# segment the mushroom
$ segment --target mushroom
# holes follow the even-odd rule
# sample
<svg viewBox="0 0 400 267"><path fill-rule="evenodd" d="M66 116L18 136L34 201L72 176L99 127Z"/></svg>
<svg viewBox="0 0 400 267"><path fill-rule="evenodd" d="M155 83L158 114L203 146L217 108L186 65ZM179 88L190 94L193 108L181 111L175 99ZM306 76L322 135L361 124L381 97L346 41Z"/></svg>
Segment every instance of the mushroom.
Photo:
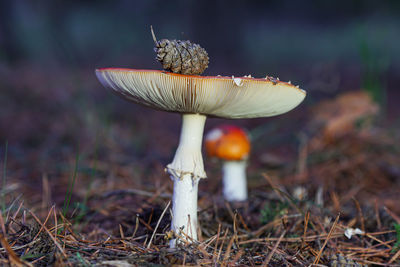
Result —
<svg viewBox="0 0 400 267"><path fill-rule="evenodd" d="M218 76L203 76L176 74L164 71L112 68L96 69L96 75L102 84L128 100L149 107L160 110L178 113L182 114L182 127L178 147L173 162L167 165L166 169L174 183L172 205L172 216L171 229L176 235L190 242L197 240L197 201L198 183L200 179L206 178L201 151L202 139L205 121L207 116L235 119L265 117L278 115L286 112L297 106L305 98L306 92L290 84L278 81L273 82L269 79L241 78L238 86L238 78ZM175 246L177 240L173 239L170 243L171 248Z"/></svg>
<svg viewBox="0 0 400 267"><path fill-rule="evenodd" d="M247 192L246 169L247 161L250 150L250 141L246 132L239 127L231 125L223 125L209 131L205 138L205 145L207 153L210 157L215 157L223 161L222 166L223 192L224 198L229 201L243 201L247 200Z"/></svg>

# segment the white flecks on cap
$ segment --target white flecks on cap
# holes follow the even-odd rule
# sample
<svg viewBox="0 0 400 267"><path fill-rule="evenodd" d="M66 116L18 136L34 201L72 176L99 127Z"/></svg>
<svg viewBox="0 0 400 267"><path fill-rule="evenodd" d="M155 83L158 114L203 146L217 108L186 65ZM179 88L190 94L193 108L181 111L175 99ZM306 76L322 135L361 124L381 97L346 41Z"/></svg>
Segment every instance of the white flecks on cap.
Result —
<svg viewBox="0 0 400 267"><path fill-rule="evenodd" d="M235 84L236 85L240 87L243 85L243 80L240 78L236 78L232 77L233 80Z"/></svg>
<svg viewBox="0 0 400 267"><path fill-rule="evenodd" d="M240 87L233 83L231 77L199 76L174 74L166 72L153 70L116 69L109 68L96 70L97 77L105 87L109 88L133 102L146 106L166 111L184 113L196 113L224 118L251 118L275 116L286 112L294 108L303 101L306 92L292 85L282 82L274 82L267 79L242 78Z"/></svg>

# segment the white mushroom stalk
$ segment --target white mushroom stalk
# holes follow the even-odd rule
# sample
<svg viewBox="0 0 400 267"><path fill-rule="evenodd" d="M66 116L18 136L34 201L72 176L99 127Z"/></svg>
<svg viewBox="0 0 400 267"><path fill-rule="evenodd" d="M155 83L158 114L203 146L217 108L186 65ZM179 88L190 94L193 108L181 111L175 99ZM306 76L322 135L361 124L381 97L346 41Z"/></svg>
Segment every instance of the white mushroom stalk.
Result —
<svg viewBox="0 0 400 267"><path fill-rule="evenodd" d="M192 179L206 178L201 150L204 127L206 119L206 115L196 114L182 114L182 125L179 143L173 162L167 165L167 170L171 177L180 179L185 175L189 174L194 177Z"/></svg>
<svg viewBox="0 0 400 267"><path fill-rule="evenodd" d="M286 112L297 106L305 98L305 91L301 90L290 84L269 79L257 79L246 77L239 78L174 74L169 72L154 70L143 70L112 68L96 69L96 75L103 85L125 98L135 103L160 110L184 114L180 142L173 162L167 166L167 170L174 182L173 204L172 211L172 229L176 234L186 237L189 242L197 239L197 191L199 179L207 177L204 171L201 149L202 136L205 120L207 115L224 118L251 118L275 116ZM177 244L173 241L169 244L173 247Z"/></svg>
<svg viewBox="0 0 400 267"><path fill-rule="evenodd" d="M247 185L246 172L247 160L242 160L240 161L224 161L222 168L223 190L223 194L225 199L229 201L243 201L247 200Z"/></svg>
<svg viewBox="0 0 400 267"><path fill-rule="evenodd" d="M193 240L197 240L197 199L199 178L206 178L201 150L204 127L206 116L198 114L184 114L182 117L182 126L179 144L173 162L167 166L167 170L171 178L174 182L173 198L172 203L172 216L171 230L184 239L189 241ZM173 247L176 245L176 239L170 240L170 246Z"/></svg>

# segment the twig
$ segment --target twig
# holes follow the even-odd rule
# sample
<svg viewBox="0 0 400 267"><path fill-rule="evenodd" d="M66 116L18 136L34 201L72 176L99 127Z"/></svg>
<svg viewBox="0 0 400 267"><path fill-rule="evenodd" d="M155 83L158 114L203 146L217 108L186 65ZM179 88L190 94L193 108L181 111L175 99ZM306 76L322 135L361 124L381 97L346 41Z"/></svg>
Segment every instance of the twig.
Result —
<svg viewBox="0 0 400 267"><path fill-rule="evenodd" d="M37 222L38 223L40 224L50 237L53 241L62 254L66 259L68 258L65 252L62 248L58 242L53 236L49 230L42 224L35 214L28 209L27 211L28 211Z"/></svg>
<svg viewBox="0 0 400 267"><path fill-rule="evenodd" d="M228 260L231 250L233 243L235 239L235 235L233 235L228 244L228 246L224 256L223 261L226 262Z"/></svg>
<svg viewBox="0 0 400 267"><path fill-rule="evenodd" d="M205 241L198 246L205 250L206 248L212 244L214 240L216 240L218 236L216 235L214 235L214 236ZM207 242L209 243L206 243Z"/></svg>
<svg viewBox="0 0 400 267"><path fill-rule="evenodd" d="M21 260L15 253L9 244L6 238L1 234L0 235L0 244L4 247L8 254L9 262L10 260L11 265L18 266L32 266L32 267L34 266L30 264Z"/></svg>
<svg viewBox="0 0 400 267"><path fill-rule="evenodd" d="M293 214L291 215L284 215L280 218L274 220L264 225L255 231L248 234L246 234L238 235L238 238L242 238L240 239L251 237L257 237L263 234L267 229L272 227L276 224L280 224L282 221L282 219L290 219L300 217L304 214Z"/></svg>
<svg viewBox="0 0 400 267"><path fill-rule="evenodd" d="M208 258L211 256L206 250L206 247L201 246L204 244L201 244L197 246L197 249L200 249L198 250L204 254L202 255L206 255L204 256Z"/></svg>
<svg viewBox="0 0 400 267"><path fill-rule="evenodd" d="M164 209L158 221L151 237L149 242L147 246L148 250L150 248L151 244L156 232L163 217L170 205L171 201L170 200Z"/></svg>
<svg viewBox="0 0 400 267"><path fill-rule="evenodd" d="M390 210L385 206L384 205L384 210L395 220L397 224L400 224L400 217L398 216Z"/></svg>
<svg viewBox="0 0 400 267"><path fill-rule="evenodd" d="M121 239L125 239L125 236L123 231L122 226L123 225L119 224L119 230L121 238Z"/></svg>
<svg viewBox="0 0 400 267"><path fill-rule="evenodd" d="M388 263L390 264L394 262L400 255L400 250L398 250L394 256L390 259Z"/></svg>
<svg viewBox="0 0 400 267"><path fill-rule="evenodd" d="M241 248L236 254L233 259L231 263L232 264L227 266L237 266L237 264L236 264L238 260L239 260L243 253L243 251Z"/></svg>
<svg viewBox="0 0 400 267"><path fill-rule="evenodd" d="M152 25L149 27L151 27L151 31L152 37L155 43L156 44L157 44L157 40L153 30Z"/></svg>
<svg viewBox="0 0 400 267"><path fill-rule="evenodd" d="M33 239L36 239L42 231L42 230L47 223L47 222L49 219L52 212L55 207L54 205L53 205L48 214L46 218L38 232Z"/></svg>
<svg viewBox="0 0 400 267"><path fill-rule="evenodd" d="M23 201L21 201L20 204L12 217L12 221L10 222L9 227L11 227L12 223L14 223L16 218L20 211L23 205ZM15 202L16 204L16 200L14 200L10 206L10 210L11 210L11 206L12 208ZM19 200L19 197L18 198Z"/></svg>
<svg viewBox="0 0 400 267"><path fill-rule="evenodd" d="M153 231L155 230L141 218L139 218L139 220L148 230Z"/></svg>
<svg viewBox="0 0 400 267"><path fill-rule="evenodd" d="M333 232L333 231L335 228L340 216L340 214L339 213L335 220L330 230L326 239L317 256L313 264L318 264L319 261L323 251Z"/></svg>
<svg viewBox="0 0 400 267"><path fill-rule="evenodd" d="M358 212L359 219L361 224L361 229L364 233L365 231L365 225L364 221L365 221L361 208L359 203L355 197L352 198L356 206L356 208Z"/></svg>
<svg viewBox="0 0 400 267"><path fill-rule="evenodd" d="M217 260L218 262L222 251L222 250L224 243L225 240L229 231L228 227L227 229L226 227L225 233L223 237L224 237L220 246L220 248L217 256Z"/></svg>
<svg viewBox="0 0 400 267"><path fill-rule="evenodd" d="M36 239L30 242L20 246L16 246L12 247L13 250L16 251L14 250L19 250L23 248L32 246L34 244L40 240L41 239ZM0 252L4 252L7 251L5 248L0 248Z"/></svg>
<svg viewBox="0 0 400 267"><path fill-rule="evenodd" d="M364 235L366 236L373 240L377 242L381 245L383 245L389 248L389 249L393 248L385 242L384 242L381 240L380 240L377 238L367 233Z"/></svg>
<svg viewBox="0 0 400 267"><path fill-rule="evenodd" d="M321 234L319 235L313 235L305 237L298 237L284 238L283 237L282 242L286 242L291 243L300 242L303 240L307 240L305 241L309 242L317 240L324 240L328 238L328 234ZM239 242L239 244L246 244L258 242L267 242L276 241L279 239L277 238L258 238L254 239L246 240ZM396 231L394 230L389 230L387 231L383 231L379 232L369 233L369 235L380 235L384 234L393 233ZM341 233L336 233L331 235L330 238L338 238L343 237L343 232L339 232Z"/></svg>
<svg viewBox="0 0 400 267"><path fill-rule="evenodd" d="M233 223L233 229L234 235L233 235L235 243L238 244L238 240L237 229L237 223L236 221L237 213L235 212Z"/></svg>
<svg viewBox="0 0 400 267"><path fill-rule="evenodd" d="M277 249L283 238L286 233L286 230L284 230L280 236L278 240L274 246L272 250L268 255L263 263L262 267L263 266L268 266L269 263L275 253L275 252Z"/></svg>
<svg viewBox="0 0 400 267"><path fill-rule="evenodd" d="M382 228L382 225L379 213L378 204L377 200L376 198L374 202L375 215L377 223L377 228L380 229Z"/></svg>
<svg viewBox="0 0 400 267"><path fill-rule="evenodd" d="M304 224L303 239L301 244L301 248L302 250L304 246L306 241L305 240L306 235L307 231L309 218L310 217L310 213L309 210L306 214L305 218L304 219Z"/></svg>
<svg viewBox="0 0 400 267"><path fill-rule="evenodd" d="M217 233L217 238L213 253L213 259L216 255L217 249L220 237L221 225L219 222Z"/></svg>
<svg viewBox="0 0 400 267"><path fill-rule="evenodd" d="M251 232L251 231L245 222L241 214L239 213L237 213L239 217L239 219L241 223L247 232Z"/></svg>
<svg viewBox="0 0 400 267"><path fill-rule="evenodd" d="M135 222L136 220L135 228L131 238L134 238L136 235L139 225L139 216L137 213L136 217Z"/></svg>
<svg viewBox="0 0 400 267"><path fill-rule="evenodd" d="M224 201L225 207L227 208L228 212L230 215L232 219L233 221L235 216L231 206L228 201Z"/></svg>

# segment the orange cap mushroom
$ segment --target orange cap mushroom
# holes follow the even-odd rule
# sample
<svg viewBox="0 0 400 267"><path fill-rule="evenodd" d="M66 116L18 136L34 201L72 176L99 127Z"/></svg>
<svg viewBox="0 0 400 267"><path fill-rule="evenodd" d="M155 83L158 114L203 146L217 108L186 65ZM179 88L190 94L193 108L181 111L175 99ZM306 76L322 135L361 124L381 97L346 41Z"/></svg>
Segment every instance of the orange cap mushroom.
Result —
<svg viewBox="0 0 400 267"><path fill-rule="evenodd" d="M208 133L205 139L205 145L207 153L210 156L219 158L225 160L243 160L247 158L249 154L250 150L250 141L246 132L240 128L235 126L229 125L224 125L214 129Z"/></svg>
<svg viewBox="0 0 400 267"><path fill-rule="evenodd" d="M247 200L247 189L246 172L247 160L250 150L250 141L246 131L236 126L228 125L223 125L210 131L205 138L205 144L206 150L209 156L218 158L222 160L222 168L223 194L225 199L229 201L243 201Z"/></svg>

